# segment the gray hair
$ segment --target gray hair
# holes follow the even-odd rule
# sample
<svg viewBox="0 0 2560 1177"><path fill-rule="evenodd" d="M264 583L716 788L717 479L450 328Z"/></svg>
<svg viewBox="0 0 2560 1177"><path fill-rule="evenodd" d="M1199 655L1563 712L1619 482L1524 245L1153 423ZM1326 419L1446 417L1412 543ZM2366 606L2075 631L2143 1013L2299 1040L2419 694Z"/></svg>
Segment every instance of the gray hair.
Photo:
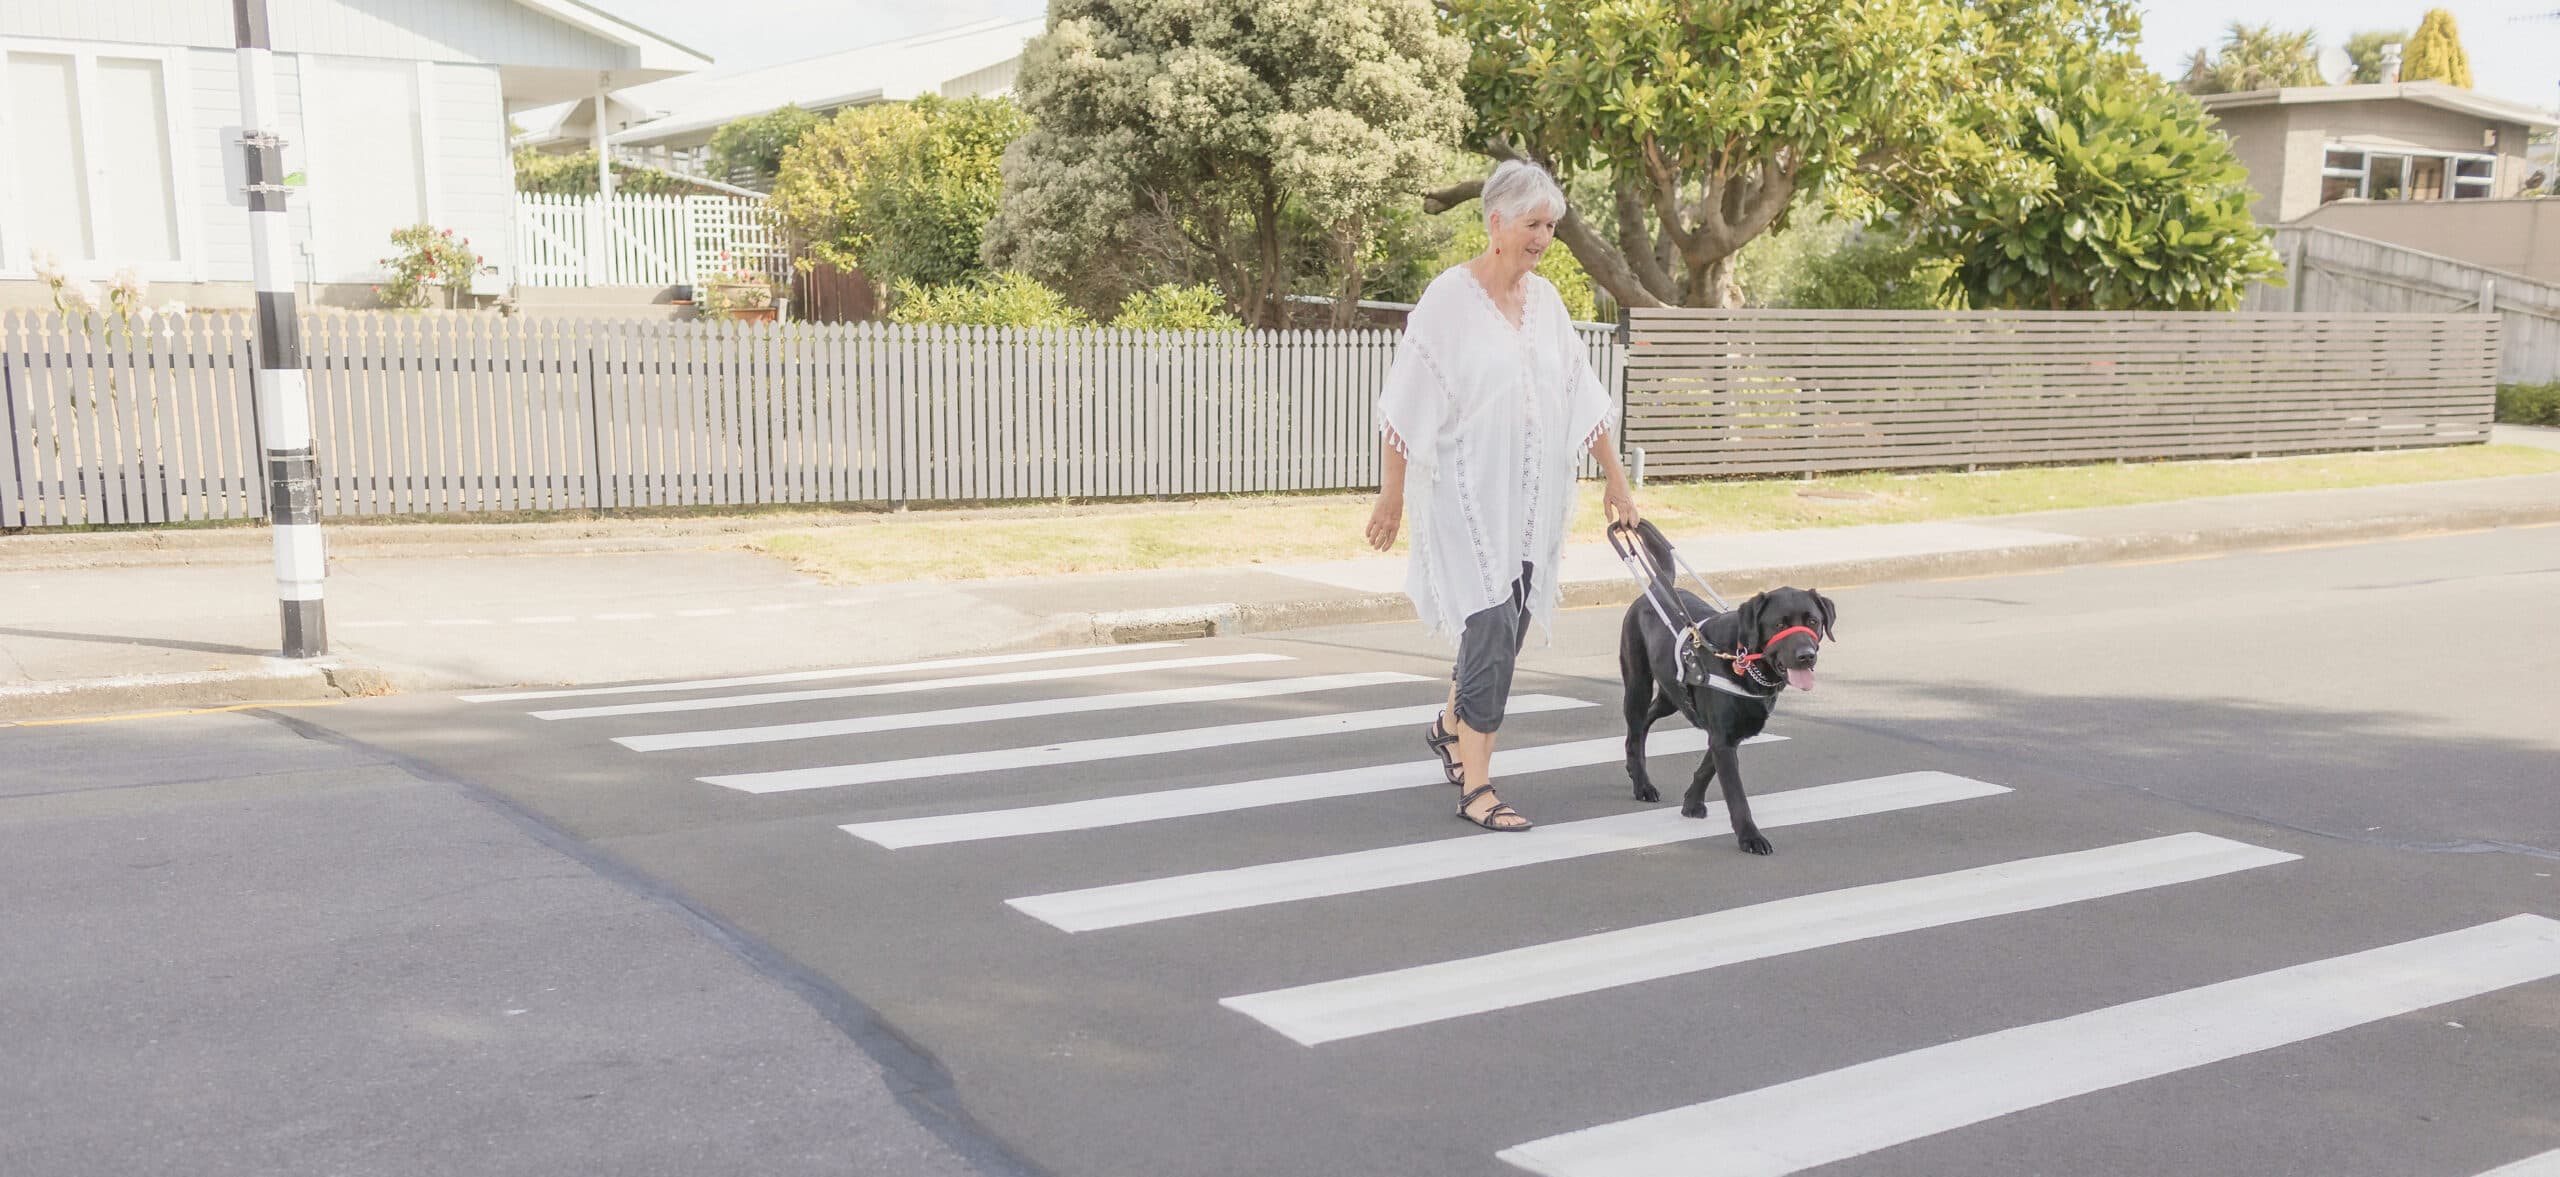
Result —
<svg viewBox="0 0 2560 1177"><path fill-rule="evenodd" d="M1479 199L1489 228L1492 217L1498 214L1509 222L1544 208L1560 219L1567 210L1566 196L1551 174L1537 163L1512 158L1501 163L1483 185Z"/></svg>

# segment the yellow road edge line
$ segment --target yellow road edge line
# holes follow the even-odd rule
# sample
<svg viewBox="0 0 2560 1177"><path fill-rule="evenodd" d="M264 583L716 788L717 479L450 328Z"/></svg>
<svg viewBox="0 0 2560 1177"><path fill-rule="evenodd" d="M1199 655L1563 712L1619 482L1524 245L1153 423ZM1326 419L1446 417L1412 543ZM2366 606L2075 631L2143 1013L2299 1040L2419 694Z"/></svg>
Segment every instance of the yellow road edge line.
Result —
<svg viewBox="0 0 2560 1177"><path fill-rule="evenodd" d="M34 727L76 725L178 717L261 709L327 707L342 705L355 700L335 699L327 700L260 702L191 709L157 711L114 715L12 721L0 722L0 727Z"/></svg>

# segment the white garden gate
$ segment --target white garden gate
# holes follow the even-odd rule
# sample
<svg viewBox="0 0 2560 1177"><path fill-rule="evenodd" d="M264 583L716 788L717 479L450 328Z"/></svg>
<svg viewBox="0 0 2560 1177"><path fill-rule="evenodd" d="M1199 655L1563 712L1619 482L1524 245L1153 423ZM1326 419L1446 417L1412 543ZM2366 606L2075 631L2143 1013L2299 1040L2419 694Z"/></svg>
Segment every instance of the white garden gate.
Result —
<svg viewBox="0 0 2560 1177"><path fill-rule="evenodd" d="M615 195L608 201L595 196L517 194L517 285L546 287L690 285L723 270L759 271L777 279L787 276L788 259L764 201L744 197Z"/></svg>

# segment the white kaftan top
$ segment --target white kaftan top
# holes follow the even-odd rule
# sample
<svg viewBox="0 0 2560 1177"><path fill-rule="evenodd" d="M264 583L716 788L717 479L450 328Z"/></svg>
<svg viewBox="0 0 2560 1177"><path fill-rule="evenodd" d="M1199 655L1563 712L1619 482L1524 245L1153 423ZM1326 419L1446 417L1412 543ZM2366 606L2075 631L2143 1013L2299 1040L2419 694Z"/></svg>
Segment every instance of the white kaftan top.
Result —
<svg viewBox="0 0 2560 1177"><path fill-rule="evenodd" d="M1405 587L1425 628L1455 643L1468 616L1506 601L1524 563L1534 566L1530 615L1547 628L1558 596L1557 560L1575 508L1575 463L1595 435L1608 428L1612 405L1553 285L1534 273L1526 275L1522 325L1515 328L1463 263L1436 277L1410 314L1378 403L1379 425L1388 442L1407 457L1405 500L1411 548Z"/></svg>

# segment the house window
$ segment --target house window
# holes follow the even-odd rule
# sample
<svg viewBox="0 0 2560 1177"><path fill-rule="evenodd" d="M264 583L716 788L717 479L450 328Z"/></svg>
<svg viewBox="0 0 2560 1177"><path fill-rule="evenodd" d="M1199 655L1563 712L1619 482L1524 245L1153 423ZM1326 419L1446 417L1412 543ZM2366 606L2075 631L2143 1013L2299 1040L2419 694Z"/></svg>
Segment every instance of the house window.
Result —
<svg viewBox="0 0 2560 1177"><path fill-rule="evenodd" d="M2324 150L2321 199L2323 204L2350 198L2373 200L2432 200L2485 198L2495 194L2496 157L2468 153L2372 150L2348 145L2332 144Z"/></svg>
<svg viewBox="0 0 2560 1177"><path fill-rule="evenodd" d="M193 213L181 204L180 168L173 124L171 58L65 48L61 50L12 48L0 53L0 157L12 179L0 187L0 268L27 269L38 251L52 254L75 273L97 277L130 265L153 277L186 277L178 263L187 260L182 218Z"/></svg>
<svg viewBox="0 0 2560 1177"><path fill-rule="evenodd" d="M2454 197L2458 199L2486 198L2494 195L2495 159L2486 157L2471 157L2456 160Z"/></svg>

